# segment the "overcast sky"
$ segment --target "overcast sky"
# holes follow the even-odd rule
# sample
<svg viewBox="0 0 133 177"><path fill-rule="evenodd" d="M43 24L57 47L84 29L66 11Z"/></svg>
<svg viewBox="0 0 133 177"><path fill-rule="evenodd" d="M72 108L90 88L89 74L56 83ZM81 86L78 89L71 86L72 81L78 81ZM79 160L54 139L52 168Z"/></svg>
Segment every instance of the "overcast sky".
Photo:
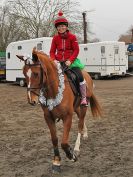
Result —
<svg viewBox="0 0 133 177"><path fill-rule="evenodd" d="M91 31L95 33L95 37L94 35L93 38L96 37L102 40L103 41L114 40L118 40L118 39L121 34L125 34L129 28L133 25L133 0L75 0L76 2L79 1L80 5L81 3L80 10L82 11L86 11L95 10L87 13L87 21L91 22L90 23L90 27ZM6 0L0 0L0 4L5 1Z"/></svg>
<svg viewBox="0 0 133 177"><path fill-rule="evenodd" d="M121 34L125 34L129 28L133 25L133 0L83 0L79 1L81 5L81 10L85 11L94 10L93 12L88 12L87 15L87 20L91 21L90 22L90 26L91 30L95 33L97 38L99 38L103 41L108 40L118 40L118 39Z"/></svg>

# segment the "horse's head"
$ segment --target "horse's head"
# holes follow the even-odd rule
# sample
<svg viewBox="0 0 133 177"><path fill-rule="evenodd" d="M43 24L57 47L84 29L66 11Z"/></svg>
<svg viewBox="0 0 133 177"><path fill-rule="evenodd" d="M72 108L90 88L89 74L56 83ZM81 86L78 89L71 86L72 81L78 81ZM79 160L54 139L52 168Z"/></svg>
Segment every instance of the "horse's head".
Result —
<svg viewBox="0 0 133 177"><path fill-rule="evenodd" d="M27 87L27 92L28 102L32 105L36 105L34 104L38 103L38 98L40 90L42 85L41 85L43 81L42 82L43 78L42 68L37 56L34 51L36 49L33 49L32 58L32 59L29 57L16 55L18 58L24 62L23 73L26 79Z"/></svg>

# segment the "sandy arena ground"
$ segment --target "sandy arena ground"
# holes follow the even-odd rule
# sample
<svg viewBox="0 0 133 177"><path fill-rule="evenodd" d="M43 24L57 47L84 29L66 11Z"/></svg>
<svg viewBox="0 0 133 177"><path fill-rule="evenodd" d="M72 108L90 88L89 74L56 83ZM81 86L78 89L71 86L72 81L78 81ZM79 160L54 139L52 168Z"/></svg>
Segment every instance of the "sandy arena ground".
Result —
<svg viewBox="0 0 133 177"><path fill-rule="evenodd" d="M59 175L51 173L51 164L53 155L53 151L48 128L43 118L43 113L39 105L35 107L28 105L26 94L26 87L24 88L7 83L0 83L0 177L50 177L54 176L63 177L133 177L133 77L127 77L125 78L93 81L96 84L95 93L101 104L104 110L104 119L93 119L89 108L86 118L88 130L88 140L82 140L81 151L81 155L76 163L69 161L65 156L64 152L60 149L62 160L62 171ZM73 148L77 134L77 119L74 115L73 123L70 135L70 143ZM57 124L59 138L59 142L62 134L62 121Z"/></svg>

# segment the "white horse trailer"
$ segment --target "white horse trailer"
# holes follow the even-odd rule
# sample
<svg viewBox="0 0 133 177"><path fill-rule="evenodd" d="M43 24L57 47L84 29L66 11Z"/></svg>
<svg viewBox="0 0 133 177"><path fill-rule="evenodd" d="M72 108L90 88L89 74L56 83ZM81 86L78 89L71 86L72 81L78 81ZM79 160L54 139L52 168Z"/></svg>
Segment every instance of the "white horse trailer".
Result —
<svg viewBox="0 0 133 177"><path fill-rule="evenodd" d="M16 57L16 55L28 55L32 56L32 51L33 47L35 47L39 50L43 50L45 53L49 55L49 51L51 44L52 38L48 37L41 37L43 38L38 38L34 39L19 41L10 43L7 47L6 52L6 81L11 81L19 83L22 86L26 85L25 84L25 78L22 71L23 66L23 62Z"/></svg>
<svg viewBox="0 0 133 177"><path fill-rule="evenodd" d="M126 49L125 44L124 42L110 41L106 41L104 42L90 43L84 44L80 44L80 51L79 56L78 56L85 65L85 70L91 74L96 79L100 78L98 77L106 76L110 77L116 75L125 75L127 70L128 70L128 58L126 54Z"/></svg>

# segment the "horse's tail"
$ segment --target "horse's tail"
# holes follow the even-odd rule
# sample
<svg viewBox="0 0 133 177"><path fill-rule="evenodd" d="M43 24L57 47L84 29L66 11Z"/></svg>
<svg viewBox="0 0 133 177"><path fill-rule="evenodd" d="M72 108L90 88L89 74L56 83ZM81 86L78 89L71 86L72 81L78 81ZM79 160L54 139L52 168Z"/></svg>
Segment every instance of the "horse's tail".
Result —
<svg viewBox="0 0 133 177"><path fill-rule="evenodd" d="M93 117L102 117L102 109L97 99L93 93L92 94L90 98L89 97L90 101L90 104L91 110Z"/></svg>

